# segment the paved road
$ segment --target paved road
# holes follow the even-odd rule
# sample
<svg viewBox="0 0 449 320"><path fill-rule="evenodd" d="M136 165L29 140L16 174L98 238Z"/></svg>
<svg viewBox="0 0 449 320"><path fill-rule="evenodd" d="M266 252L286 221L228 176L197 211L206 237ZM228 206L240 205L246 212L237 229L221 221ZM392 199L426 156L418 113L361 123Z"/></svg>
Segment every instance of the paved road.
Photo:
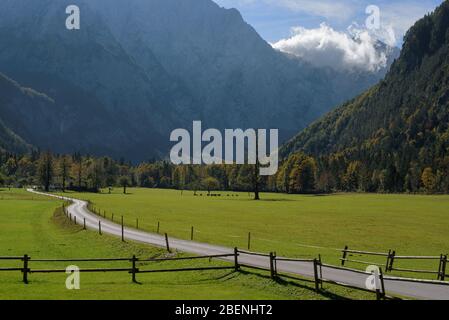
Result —
<svg viewBox="0 0 449 320"><path fill-rule="evenodd" d="M436 282L420 283L401 280L401 278L385 277L385 288L388 295L393 295L418 299L435 300L449 300L449 283L442 284ZM87 202L81 200L38 192L30 189L27 191L37 194L56 197L62 200L72 201L72 204L67 208L68 212L80 222L86 219L86 227L94 230L98 230L98 222L101 221L102 232L121 237L121 226L109 220L100 217L90 212L87 208ZM200 255L210 255L233 254L233 249L225 247L191 241L169 238L170 247L182 252ZM323 279L329 280L361 288L365 288L365 283L369 274L354 270L343 270L322 266L322 275ZM277 268L278 272L293 274L313 278L314 274L312 262L303 262L277 261ZM156 246L165 247L165 237L160 235L124 227L124 238ZM241 253L238 258L239 263L242 264L269 269L269 258L267 257L250 255ZM233 261L233 258L225 258L222 260Z"/></svg>

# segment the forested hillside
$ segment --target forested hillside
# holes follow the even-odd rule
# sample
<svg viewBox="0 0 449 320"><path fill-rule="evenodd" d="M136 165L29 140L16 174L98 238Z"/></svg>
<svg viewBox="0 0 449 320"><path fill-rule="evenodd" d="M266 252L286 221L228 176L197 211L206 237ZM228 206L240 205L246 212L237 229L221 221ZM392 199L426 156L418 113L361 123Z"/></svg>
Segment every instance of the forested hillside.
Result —
<svg viewBox="0 0 449 320"><path fill-rule="evenodd" d="M21 138L4 125L3 121L0 120L0 151L4 151L8 150L14 152L20 153L24 153L30 151L31 147Z"/></svg>
<svg viewBox="0 0 449 320"><path fill-rule="evenodd" d="M284 157L299 150L316 158L318 166L318 188L325 190L358 190L396 192L425 190L429 192L449 192L449 2L445 1L436 11L420 20L408 31L400 58L394 63L383 81L353 100L336 109L313 124L284 146L281 152Z"/></svg>

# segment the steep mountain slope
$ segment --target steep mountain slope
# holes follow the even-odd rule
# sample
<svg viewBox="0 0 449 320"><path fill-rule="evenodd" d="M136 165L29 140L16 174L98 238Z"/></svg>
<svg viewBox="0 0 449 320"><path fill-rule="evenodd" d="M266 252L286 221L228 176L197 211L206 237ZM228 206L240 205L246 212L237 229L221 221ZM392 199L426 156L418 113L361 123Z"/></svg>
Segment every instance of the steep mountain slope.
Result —
<svg viewBox="0 0 449 320"><path fill-rule="evenodd" d="M21 111L26 121L17 118L12 109L0 110L6 125L32 144L42 148L50 147L56 152L80 152L126 158L137 161L166 155L169 143L169 132L178 127L190 128L192 120L203 120L204 126L220 128L256 127L280 129L281 138L289 137L335 105L359 93L377 81L382 73L343 73L329 69L317 68L275 50L258 35L255 30L244 21L238 11L223 9L210 0L135 0L128 2L121 0L39 0L1 0L0 8L0 71L25 86L49 96L53 103L44 108L24 107ZM65 28L65 7L74 4L79 5L81 12L81 30L70 31Z"/></svg>
<svg viewBox="0 0 449 320"><path fill-rule="evenodd" d="M0 151L5 152L22 153L26 153L32 150L32 147L23 140L22 138L18 136L8 128L4 124L0 119Z"/></svg>
<svg viewBox="0 0 449 320"><path fill-rule="evenodd" d="M150 48L158 60L171 76L176 79L196 97L202 111L202 119L207 125L220 128L227 127L247 127L280 128L281 136L288 137L328 110L332 106L358 94L379 80L383 75L382 71L378 73L345 73L327 69L315 68L297 59L276 51L258 35L256 31L245 22L237 10L221 8L210 0L136 0L125 4L119 0L92 0L90 6L95 6L129 54L133 56L139 64L146 65L145 57L134 49L145 47Z"/></svg>
<svg viewBox="0 0 449 320"><path fill-rule="evenodd" d="M60 104L58 100L32 89L23 87L15 81L0 73L0 118L3 122L8 124L8 129L22 137L26 137L26 141L34 146L38 146L43 149L56 150L69 153L73 151L73 145L78 150L88 151L89 144L96 145L101 143L103 152L112 152L108 147L112 146L104 135L89 135L94 129L90 125L104 127L103 132L114 140L120 141L120 137L115 137L108 126L112 121L106 110L102 110L99 104L95 105L97 109L104 117L88 123L83 120L89 116L89 109L84 110L71 105ZM73 97L72 103L78 103L84 106L84 102L91 103L83 91L70 88L66 93L68 98ZM3 148L9 151L22 152L25 148Z"/></svg>
<svg viewBox="0 0 449 320"><path fill-rule="evenodd" d="M102 22L101 18L92 11L85 2L78 2L83 13L83 27L78 31L70 31L65 28L65 8L71 1L41 1L37 2L4 0L0 6L0 70L25 86L30 87L46 94L56 101L60 114L65 114L64 120L48 113L50 109L42 109L41 115L52 120L48 125L71 130L65 145L53 142L59 139L48 130L49 137L35 141L37 146L44 147L49 144L58 152L79 151L101 154L106 153L115 157L126 156L133 159L154 156L162 141L166 141L166 128L177 125L181 109L177 109L176 94L171 94L160 80L165 77L163 69L154 61L153 75L156 79L150 79L147 74L122 48ZM44 131L30 122L24 137L29 141L37 136L29 133L30 129ZM14 122L18 115L11 114L10 120Z"/></svg>
<svg viewBox="0 0 449 320"><path fill-rule="evenodd" d="M433 185L427 186L441 190L449 190L449 182L447 175L449 168L449 2L447 0L432 14L417 22L407 33L401 56L392 66L390 71L382 82L355 99L338 108L313 124L284 146L281 153L285 156L299 150L317 156L322 156L323 166L337 176L347 175L356 166L361 174L372 183L377 179L384 179L383 186L376 186L375 190L401 191L405 190L416 191L424 184L423 172L429 167L426 174L432 174Z"/></svg>

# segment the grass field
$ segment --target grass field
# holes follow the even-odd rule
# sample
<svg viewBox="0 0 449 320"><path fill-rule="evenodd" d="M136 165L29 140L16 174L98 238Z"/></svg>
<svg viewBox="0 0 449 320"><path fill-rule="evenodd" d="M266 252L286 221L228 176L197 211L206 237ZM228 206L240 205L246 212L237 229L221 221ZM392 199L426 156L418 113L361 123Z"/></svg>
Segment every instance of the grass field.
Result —
<svg viewBox="0 0 449 320"><path fill-rule="evenodd" d="M189 191L146 189L129 189L126 196L117 188L110 194L69 194L72 196L89 200L110 218L113 212L118 222L120 214L124 216L126 225L134 226L138 217L140 228L155 232L160 221L160 232L184 239L190 239L191 226L195 228L194 240L246 249L248 232L251 232L251 250L263 252L275 251L279 255L294 257L315 257L320 253L326 263L338 264L341 256L340 250L346 245L353 249L386 252L390 249L396 250L399 255L438 255L449 252L449 196L401 195L357 194L340 194L320 196L308 195L262 194L262 201L256 202L246 193L229 193L221 192L221 197L209 197L203 192L202 196L195 196ZM400 262L400 267L416 267L434 270L438 268L438 262L412 262ZM363 257L365 260L383 262L369 257ZM351 267L360 267L352 263Z"/></svg>
<svg viewBox="0 0 449 320"><path fill-rule="evenodd" d="M254 273L245 272L214 271L187 273L175 273L139 274L138 279L142 284L131 284L130 275L125 273L93 274L81 273L81 290L68 291L65 287L66 274L30 274L30 285L24 285L21 281L21 272L0 272L0 299L337 299L341 298L372 299L374 295L325 284L325 291L320 294L315 293L313 283L298 281L292 282L272 281L266 272ZM118 239L83 230L79 227L70 224L57 208L61 203L52 199L29 194L22 190L0 190L0 256L20 256L26 253L33 258L96 258L129 257L133 254L143 257L157 257L167 255L163 250L129 242L123 243ZM133 205L133 200L148 202L148 192L155 195L152 191L132 190L133 194L128 196L118 195L98 195L95 201L108 203L107 198L119 203L123 201L122 208ZM191 267L191 262L170 262L147 266L154 268L168 268ZM67 264L54 264L31 262L30 268L65 268ZM77 263L78 267L112 267L112 262L92 265ZM15 266L21 262L0 261L0 268ZM205 261L203 265L223 265L223 262ZM113 265L117 267L130 267L128 262ZM176 193L167 192L166 196L176 199ZM163 202L159 201L159 209Z"/></svg>

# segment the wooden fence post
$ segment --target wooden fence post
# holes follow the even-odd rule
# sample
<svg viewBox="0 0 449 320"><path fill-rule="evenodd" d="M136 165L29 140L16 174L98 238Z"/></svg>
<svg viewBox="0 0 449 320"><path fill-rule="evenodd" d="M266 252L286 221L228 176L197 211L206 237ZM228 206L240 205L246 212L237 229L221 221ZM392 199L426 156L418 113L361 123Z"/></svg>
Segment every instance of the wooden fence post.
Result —
<svg viewBox="0 0 449 320"><path fill-rule="evenodd" d="M393 270L393 266L395 258L396 253L394 249L389 260L391 261L389 261L390 265L389 263L388 271L391 272Z"/></svg>
<svg viewBox="0 0 449 320"><path fill-rule="evenodd" d="M319 270L320 284L320 288L323 289L323 283L322 278L323 280L322 271L322 263L321 254L319 254L318 257Z"/></svg>
<svg viewBox="0 0 449 320"><path fill-rule="evenodd" d="M166 248L169 253L171 252L170 249L169 244L168 235L169 234L165 233L166 247Z"/></svg>
<svg viewBox="0 0 449 320"><path fill-rule="evenodd" d="M74 224L77 225L77 216L74 216Z"/></svg>
<svg viewBox="0 0 449 320"><path fill-rule="evenodd" d="M98 223L99 231L99 235L102 235L101 225L101 221L99 219Z"/></svg>
<svg viewBox="0 0 449 320"><path fill-rule="evenodd" d="M248 235L248 250L250 250L251 246L251 232L249 232Z"/></svg>
<svg viewBox="0 0 449 320"><path fill-rule="evenodd" d="M376 288L376 292L377 300L379 300L384 299L386 295L384 282L384 278L382 268L379 268L379 279L381 286L381 288Z"/></svg>
<svg viewBox="0 0 449 320"><path fill-rule="evenodd" d="M315 289L318 293L320 289L320 281L318 271L318 260L315 258L313 261L314 275Z"/></svg>
<svg viewBox="0 0 449 320"><path fill-rule="evenodd" d="M140 219L136 218L136 229L139 229L139 220Z"/></svg>
<svg viewBox="0 0 449 320"><path fill-rule="evenodd" d="M271 251L269 255L270 261L270 274L272 279L275 279L276 275L275 262L276 257L274 253L272 252Z"/></svg>
<svg viewBox="0 0 449 320"><path fill-rule="evenodd" d="M438 274L438 280L444 281L445 280L446 268L447 260L447 256L442 254L440 256L440 260Z"/></svg>
<svg viewBox="0 0 449 320"><path fill-rule="evenodd" d="M192 225L191 230L191 241L195 240L194 239L194 228Z"/></svg>
<svg viewBox="0 0 449 320"><path fill-rule="evenodd" d="M443 267L441 269L441 281L445 281L446 277L446 273L447 259L447 255L444 255L443 258Z"/></svg>
<svg viewBox="0 0 449 320"><path fill-rule="evenodd" d="M138 269L136 267L136 261L138 260L134 254L131 261L132 261L132 272L131 270L132 276L132 281L133 283L137 283L136 278L136 274L138 271Z"/></svg>
<svg viewBox="0 0 449 320"><path fill-rule="evenodd" d="M22 269L23 275L23 282L26 284L28 284L28 274L30 270L29 270L28 266L28 262L30 258L27 254L25 254L23 260L23 271Z"/></svg>
<svg viewBox="0 0 449 320"><path fill-rule="evenodd" d="M83 229L86 230L86 218L83 218Z"/></svg>
<svg viewBox="0 0 449 320"><path fill-rule="evenodd" d="M238 249L236 246L234 249L234 265L236 273L238 270L239 272L240 267L238 262L238 258L239 252L238 254Z"/></svg>
<svg viewBox="0 0 449 320"><path fill-rule="evenodd" d="M159 235L160 231L160 222L158 222L157 227L157 232Z"/></svg>
<svg viewBox="0 0 449 320"><path fill-rule="evenodd" d="M346 245L343 251L343 255L342 258L341 265L344 266L347 256L348 245L347 247Z"/></svg>
<svg viewBox="0 0 449 320"><path fill-rule="evenodd" d="M390 248L389 250L386 263L385 271L386 273L388 272L391 255L391 251L392 251Z"/></svg>
<svg viewBox="0 0 449 320"><path fill-rule="evenodd" d="M122 242L126 241L124 239L124 219L122 215L121 218L121 238Z"/></svg>
<svg viewBox="0 0 449 320"><path fill-rule="evenodd" d="M72 220L72 216L73 215L69 214L70 223Z"/></svg>

